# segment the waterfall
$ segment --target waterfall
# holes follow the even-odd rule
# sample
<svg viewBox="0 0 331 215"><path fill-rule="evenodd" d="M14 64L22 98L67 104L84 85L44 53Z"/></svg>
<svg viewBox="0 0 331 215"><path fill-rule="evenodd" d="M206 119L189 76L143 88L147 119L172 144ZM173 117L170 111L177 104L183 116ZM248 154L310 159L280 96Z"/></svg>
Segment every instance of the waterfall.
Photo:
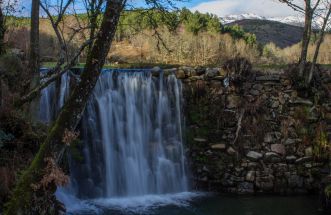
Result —
<svg viewBox="0 0 331 215"><path fill-rule="evenodd" d="M64 104L65 99L68 97L69 93L70 76L67 71L67 73L62 74L60 81L58 82L53 82L41 91L41 95L39 108L40 112L39 113L39 117L40 121L46 123L50 123L55 117L58 112ZM43 77L46 73L47 75L47 69L42 69L41 72L41 77ZM43 80L41 81L45 81L47 80Z"/></svg>
<svg viewBox="0 0 331 215"><path fill-rule="evenodd" d="M153 77L151 71L111 70L104 70L101 75L89 100L80 124L80 135L81 143L76 146L81 155L81 159L74 156L70 156L70 186L66 191L81 199L141 196L151 194L166 194L187 191L188 187L185 166L185 160L182 137L182 122L181 118L182 86L180 81L172 74L164 78L162 72L158 77ZM41 111L45 121L50 120L53 110L63 105L69 90L69 75L61 77L60 97L57 103L58 106L51 105L52 96L55 86L50 86L43 91L41 101Z"/></svg>

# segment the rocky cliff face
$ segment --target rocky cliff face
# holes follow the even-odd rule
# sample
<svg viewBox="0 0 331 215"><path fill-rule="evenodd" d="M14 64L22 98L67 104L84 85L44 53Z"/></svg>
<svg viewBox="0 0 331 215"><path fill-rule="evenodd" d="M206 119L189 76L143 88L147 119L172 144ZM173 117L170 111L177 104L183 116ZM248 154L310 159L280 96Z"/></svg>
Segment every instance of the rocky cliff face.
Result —
<svg viewBox="0 0 331 215"><path fill-rule="evenodd" d="M268 75L257 72L252 72L243 77L239 77L223 69L203 69L179 68L176 72L177 77L183 80L186 120L186 140L194 185L197 189L238 193L251 193L264 192L289 194L315 192L320 188L323 177L329 173L328 158L328 148L330 133L331 106L329 92L331 84L330 79L330 71L323 71L319 85L309 90L298 90L295 82L284 71L278 74Z"/></svg>

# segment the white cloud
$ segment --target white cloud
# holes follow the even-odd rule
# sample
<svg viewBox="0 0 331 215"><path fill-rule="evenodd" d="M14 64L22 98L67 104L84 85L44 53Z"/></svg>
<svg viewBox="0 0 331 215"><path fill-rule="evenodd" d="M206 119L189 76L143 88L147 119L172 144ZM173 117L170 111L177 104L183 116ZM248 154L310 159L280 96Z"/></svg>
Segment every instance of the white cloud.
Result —
<svg viewBox="0 0 331 215"><path fill-rule="evenodd" d="M205 13L209 12L215 14L219 16L224 16L232 14L254 13L255 14L268 17L274 17L294 15L298 14L282 2L281 4L278 0L212 0L214 1L205 2L201 3L194 7L189 9L193 11L197 11ZM304 2L301 0L295 0L298 2Z"/></svg>

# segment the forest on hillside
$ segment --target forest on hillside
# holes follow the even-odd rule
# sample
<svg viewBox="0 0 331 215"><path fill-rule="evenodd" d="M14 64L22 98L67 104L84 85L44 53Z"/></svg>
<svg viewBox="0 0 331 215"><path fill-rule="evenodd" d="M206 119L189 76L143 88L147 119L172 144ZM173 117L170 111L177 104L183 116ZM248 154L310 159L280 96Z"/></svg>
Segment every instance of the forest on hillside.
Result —
<svg viewBox="0 0 331 215"><path fill-rule="evenodd" d="M204 14L183 8L166 14L158 10L137 9L130 11L124 11L121 16L119 25L116 32L114 44L107 58L108 63L134 63L194 65L216 65L235 57L244 57L257 64L284 64L296 62L300 56L300 43L284 48L277 47L274 43L262 44L256 39L256 35L246 32L239 25L223 25L218 17L212 14ZM60 26L63 36L67 41L68 53L74 54L85 40L89 31L84 30L77 33L78 29L83 29L87 26L88 14L72 14L65 16ZM23 56L28 53L29 31L29 18L10 17L7 21L8 29L6 36L8 46L17 52L21 51ZM60 46L48 18L41 18L40 25L41 61L46 62L54 62L60 51ZM322 64L331 64L330 44L331 36L326 35L319 56L318 62ZM311 40L308 58L312 59L318 36L316 34ZM81 53L79 63L84 63L87 53Z"/></svg>

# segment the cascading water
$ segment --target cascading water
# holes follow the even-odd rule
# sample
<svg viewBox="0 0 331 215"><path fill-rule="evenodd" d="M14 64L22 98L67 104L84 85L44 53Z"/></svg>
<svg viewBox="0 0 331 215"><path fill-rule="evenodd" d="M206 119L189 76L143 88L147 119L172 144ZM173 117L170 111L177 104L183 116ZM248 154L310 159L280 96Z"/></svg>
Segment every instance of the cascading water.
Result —
<svg viewBox="0 0 331 215"><path fill-rule="evenodd" d="M181 134L181 127L180 98L181 85L174 76L153 78L149 72L134 73L130 72L104 72L96 85L93 95L88 104L83 118L81 132L84 143L84 159L82 163L73 162L77 168L72 168L72 183L76 185L77 195L83 198L98 197L131 196L149 194L155 194L179 192L187 190Z"/></svg>
<svg viewBox="0 0 331 215"><path fill-rule="evenodd" d="M77 160L72 156L70 160L70 170L71 180L70 187L65 190L80 199L127 197L139 196L151 194L166 194L187 191L188 185L185 168L185 159L182 141L181 103L182 99L181 94L182 86L180 81L172 74L164 78L161 72L159 77L153 77L150 71L138 71L140 72L104 70L88 103L80 124L80 136L82 140L81 149L82 160ZM42 110L53 106L48 104L50 100L50 92L54 90L54 86L50 86L43 94L41 99ZM62 81L60 95L65 95L68 90L68 75ZM58 104L63 105L63 100L66 96L61 96ZM51 115L44 111L44 115ZM49 120L51 117L43 117Z"/></svg>
<svg viewBox="0 0 331 215"><path fill-rule="evenodd" d="M63 105L65 100L68 96L69 94L70 76L68 72L64 73L61 77L60 82L54 82L50 84L47 88L45 88L41 91L39 119L43 122L46 123L50 123ZM41 76L47 74L47 70L42 68L41 72Z"/></svg>

